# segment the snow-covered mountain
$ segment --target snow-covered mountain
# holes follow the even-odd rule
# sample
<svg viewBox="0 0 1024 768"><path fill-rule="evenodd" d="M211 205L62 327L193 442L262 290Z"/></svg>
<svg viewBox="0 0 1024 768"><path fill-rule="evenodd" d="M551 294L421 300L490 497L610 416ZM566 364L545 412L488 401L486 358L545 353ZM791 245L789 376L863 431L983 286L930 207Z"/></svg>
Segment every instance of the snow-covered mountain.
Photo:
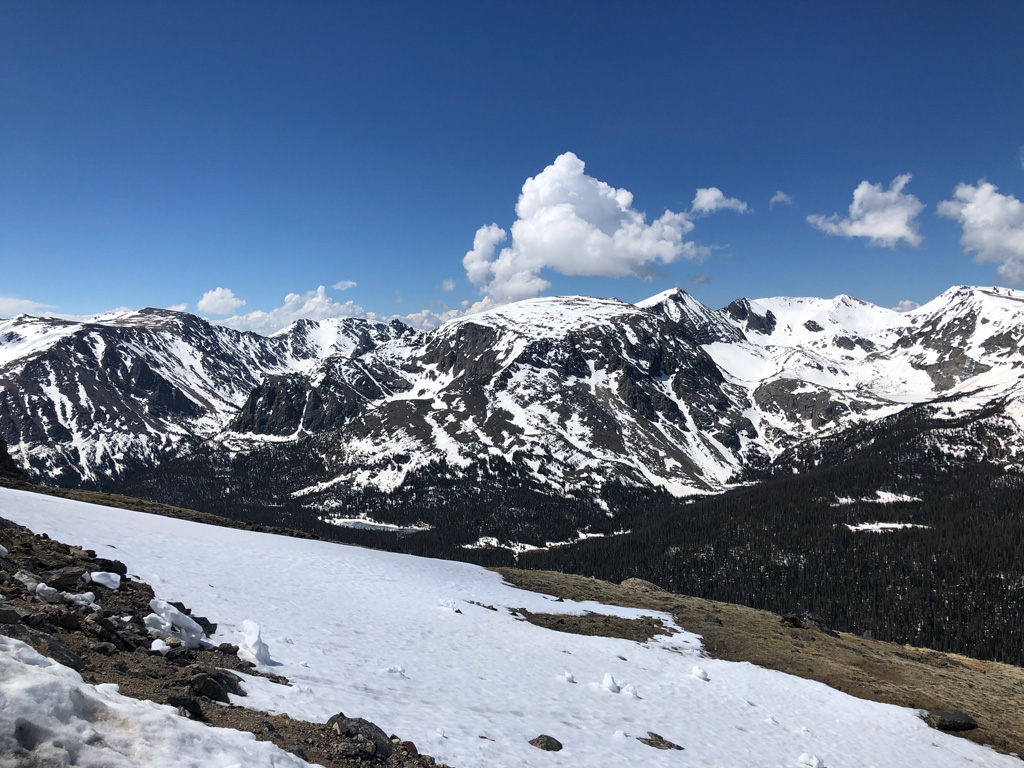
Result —
<svg viewBox="0 0 1024 768"><path fill-rule="evenodd" d="M156 310L117 314L80 323L22 316L0 324L0 432L14 456L46 482L106 486L204 446L197 463L250 451L307 450L315 460L279 480L289 497L330 511L338 495L359 487L390 491L427 470L451 478L494 464L510 465L540 488L588 494L612 480L662 487L677 495L711 492L803 446L917 409L937 418L986 420L1002 438L984 441L985 459L1014 460L1021 444L1024 317L1024 292L998 288L955 287L916 310L901 314L848 297L743 299L715 312L678 289L633 305L613 299L570 297L531 299L454 321L428 333L358 320L300 322L269 338L222 328L187 314Z"/></svg>
<svg viewBox="0 0 1024 768"><path fill-rule="evenodd" d="M158 309L102 315L85 322L23 316L0 322L0 437L5 438L15 459L45 482L102 487L165 460L188 452L203 440L220 432L253 390L267 375L308 370L330 356L359 355L380 342L413 332L401 324L381 325L358 320L300 321L269 338L212 325L194 315Z"/></svg>

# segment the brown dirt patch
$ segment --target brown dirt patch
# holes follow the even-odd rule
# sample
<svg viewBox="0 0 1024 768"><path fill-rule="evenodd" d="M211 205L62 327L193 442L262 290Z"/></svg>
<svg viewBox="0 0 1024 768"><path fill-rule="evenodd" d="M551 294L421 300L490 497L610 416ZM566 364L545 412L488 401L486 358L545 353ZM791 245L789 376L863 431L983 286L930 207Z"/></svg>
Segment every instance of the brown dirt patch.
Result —
<svg viewBox="0 0 1024 768"><path fill-rule="evenodd" d="M531 613L523 608L514 611L531 624L553 630L572 634L618 638L643 643L660 634L669 634L673 632L660 620L649 617L631 619L588 612L582 615Z"/></svg>

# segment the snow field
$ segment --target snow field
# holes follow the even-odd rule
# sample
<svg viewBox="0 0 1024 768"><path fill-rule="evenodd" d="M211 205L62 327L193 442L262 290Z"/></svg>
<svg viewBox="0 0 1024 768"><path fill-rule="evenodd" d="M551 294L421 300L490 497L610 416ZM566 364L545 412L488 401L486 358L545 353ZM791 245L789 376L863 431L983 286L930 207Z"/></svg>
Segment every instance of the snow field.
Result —
<svg viewBox="0 0 1024 768"><path fill-rule="evenodd" d="M785 766L824 764L831 768L983 766L1019 766L1018 760L929 728L913 710L861 701L817 683L748 665L703 657L698 636L683 631L642 645L631 641L557 633L522 621L508 609L574 614L590 611L625 617L654 616L673 626L667 614L565 601L504 586L499 575L474 566L204 525L0 488L0 515L126 563L130 573L151 583L159 598L178 600L220 624L215 642L253 639L253 621L269 655L261 659L263 667L290 679L290 688L256 677L244 681L249 696L234 703L321 722L338 712L366 718L416 744L419 749L459 768L502 766ZM685 748L682 752L656 750L636 740L651 731ZM565 745L561 752L543 752L526 743L543 732Z"/></svg>

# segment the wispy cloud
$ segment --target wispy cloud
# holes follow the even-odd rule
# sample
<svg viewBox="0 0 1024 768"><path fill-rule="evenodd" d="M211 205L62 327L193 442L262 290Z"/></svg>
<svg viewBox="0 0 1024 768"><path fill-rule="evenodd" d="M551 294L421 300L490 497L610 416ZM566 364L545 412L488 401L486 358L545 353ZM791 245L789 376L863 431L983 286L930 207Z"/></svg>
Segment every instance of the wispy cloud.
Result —
<svg viewBox="0 0 1024 768"><path fill-rule="evenodd" d="M862 181L855 190L847 218L840 219L837 213L831 216L813 215L807 217L808 223L827 234L848 237L868 237L870 244L893 247L901 241L913 246L919 246L923 239L917 232L919 226L915 219L925 207L916 197L902 191L912 178L910 173L897 176L886 191L881 185Z"/></svg>
<svg viewBox="0 0 1024 768"><path fill-rule="evenodd" d="M1014 284L1024 284L1024 204L1014 196L1001 194L996 186L981 179L976 185L961 183L954 190L953 199L940 202L937 208L939 215L958 221L962 229L961 245L966 253L974 253L976 263L998 263L998 273L1007 281Z"/></svg>
<svg viewBox="0 0 1024 768"><path fill-rule="evenodd" d="M339 291L345 291L357 286L358 284L357 282L350 280L342 280L332 285L332 289Z"/></svg>
<svg viewBox="0 0 1024 768"><path fill-rule="evenodd" d="M770 209L779 204L788 205L792 205L794 201L792 196L780 190L777 190L770 199L769 204Z"/></svg>
<svg viewBox="0 0 1024 768"><path fill-rule="evenodd" d="M442 291L447 292L455 291L454 290L456 286L456 281L451 278L447 278L442 281L440 286Z"/></svg>
<svg viewBox="0 0 1024 768"><path fill-rule="evenodd" d="M4 296L0 296L0 317L9 318L22 314L41 314L47 310L53 309L53 305L46 304L26 299Z"/></svg>
<svg viewBox="0 0 1024 768"><path fill-rule="evenodd" d="M172 311L183 312L187 311L189 305L186 303L181 303L175 304L166 308Z"/></svg>

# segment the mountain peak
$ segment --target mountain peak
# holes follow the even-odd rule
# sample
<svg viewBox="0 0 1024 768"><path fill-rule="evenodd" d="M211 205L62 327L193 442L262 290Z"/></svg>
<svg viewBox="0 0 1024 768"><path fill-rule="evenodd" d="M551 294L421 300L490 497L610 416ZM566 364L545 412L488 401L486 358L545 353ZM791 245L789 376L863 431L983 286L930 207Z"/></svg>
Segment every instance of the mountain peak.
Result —
<svg viewBox="0 0 1024 768"><path fill-rule="evenodd" d="M642 301L636 302L635 306L644 309L648 309L669 301L685 301L689 296L684 289L676 287L661 292Z"/></svg>
<svg viewBox="0 0 1024 768"><path fill-rule="evenodd" d="M617 299L608 299L579 296L531 298L489 309L483 312L455 320L441 327L447 330L457 329L466 325L479 325L501 331L509 330L517 334L531 338L559 338L572 331L601 325L637 312L637 307Z"/></svg>

